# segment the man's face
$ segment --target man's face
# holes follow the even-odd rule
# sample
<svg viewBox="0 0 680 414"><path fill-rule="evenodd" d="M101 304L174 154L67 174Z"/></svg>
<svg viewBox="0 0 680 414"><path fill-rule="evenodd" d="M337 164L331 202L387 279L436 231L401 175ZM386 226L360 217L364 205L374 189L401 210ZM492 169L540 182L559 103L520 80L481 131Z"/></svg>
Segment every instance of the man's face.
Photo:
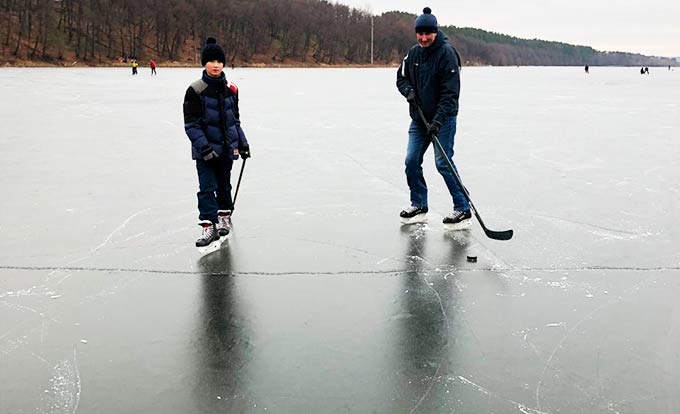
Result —
<svg viewBox="0 0 680 414"><path fill-rule="evenodd" d="M417 32L416 35L418 44L422 47L425 48L431 46L435 39L437 34L435 31L435 33Z"/></svg>
<svg viewBox="0 0 680 414"><path fill-rule="evenodd" d="M214 60L206 63L205 68L206 71L209 76L214 77L218 77L220 76L222 72L225 64L216 60Z"/></svg>

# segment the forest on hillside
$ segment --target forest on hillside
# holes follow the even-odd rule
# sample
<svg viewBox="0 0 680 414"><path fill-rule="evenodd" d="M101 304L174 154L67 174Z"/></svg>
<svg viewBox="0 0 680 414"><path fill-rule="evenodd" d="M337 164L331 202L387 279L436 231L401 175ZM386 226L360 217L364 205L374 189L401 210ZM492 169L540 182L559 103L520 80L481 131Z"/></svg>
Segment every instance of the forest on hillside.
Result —
<svg viewBox="0 0 680 414"><path fill-rule="evenodd" d="M323 0L0 0L0 65L55 64L111 65L135 57L141 60L153 58L166 65L193 65L197 63L201 47L208 36L216 37L224 47L230 64L243 65L366 65L372 62L381 65L398 64L405 53L415 42L413 27L415 15L401 12L388 12L375 17L368 12ZM442 28L459 51L465 65L624 65L641 66L676 65L675 60L620 52L600 52L588 47L547 41L522 39L477 29L448 26Z"/></svg>

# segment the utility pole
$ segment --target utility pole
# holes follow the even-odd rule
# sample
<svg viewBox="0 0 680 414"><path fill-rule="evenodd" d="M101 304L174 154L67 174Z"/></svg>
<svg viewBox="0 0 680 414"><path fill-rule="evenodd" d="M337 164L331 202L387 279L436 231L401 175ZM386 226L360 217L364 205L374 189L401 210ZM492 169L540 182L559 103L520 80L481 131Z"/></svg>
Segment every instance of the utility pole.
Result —
<svg viewBox="0 0 680 414"><path fill-rule="evenodd" d="M374 17L371 13L371 53L370 62L372 66L374 62Z"/></svg>

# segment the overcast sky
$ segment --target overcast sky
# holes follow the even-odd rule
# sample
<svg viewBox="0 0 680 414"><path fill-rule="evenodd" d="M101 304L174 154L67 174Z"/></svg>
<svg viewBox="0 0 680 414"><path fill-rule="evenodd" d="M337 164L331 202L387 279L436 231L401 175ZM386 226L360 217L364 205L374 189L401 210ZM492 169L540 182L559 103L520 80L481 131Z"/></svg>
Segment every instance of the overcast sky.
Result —
<svg viewBox="0 0 680 414"><path fill-rule="evenodd" d="M589 46L602 51L621 51L671 57L680 57L680 0L558 0L471 0L460 2L449 0L335 0L335 2L366 10L378 15L385 11L398 10L420 15L424 6L430 6L440 25L452 25L460 27L472 27L529 39L535 38Z"/></svg>

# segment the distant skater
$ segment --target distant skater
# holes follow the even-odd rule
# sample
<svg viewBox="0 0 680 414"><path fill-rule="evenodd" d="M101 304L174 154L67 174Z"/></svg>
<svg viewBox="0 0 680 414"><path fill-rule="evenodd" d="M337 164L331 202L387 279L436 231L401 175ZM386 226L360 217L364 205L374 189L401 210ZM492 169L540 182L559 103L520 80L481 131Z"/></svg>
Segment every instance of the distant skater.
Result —
<svg viewBox="0 0 680 414"><path fill-rule="evenodd" d="M202 228L202 234L196 242L196 247L205 247L231 232L231 214L234 208L231 192L231 171L233 163L239 156L245 160L250 157L249 144L241 127L238 89L236 85L227 80L223 71L226 60L224 51L212 37L207 39L206 45L201 52L201 63L204 67L201 78L190 85L186 92L183 104L184 124L185 131L191 143L192 156L196 164L199 186L198 198L199 224Z"/></svg>
<svg viewBox="0 0 680 414"><path fill-rule="evenodd" d="M138 73L138 69L139 64L136 59L132 59L131 61L132 75L137 75Z"/></svg>
<svg viewBox="0 0 680 414"><path fill-rule="evenodd" d="M411 121L408 133L408 143L405 164L405 171L410 193L410 207L400 212L401 222L405 224L424 222L428 211L428 189L424 178L422 166L424 156L432 140L432 136L437 136L446 154L443 154L435 148L435 164L445 183L452 198L453 212L442 220L447 230L457 230L469 227L471 223L471 212L469 203L448 166L448 160L453 164L454 138L456 131L460 85L460 59L458 53L446 36L438 27L437 19L427 6L415 22L415 28L417 44L411 48L398 69L396 82L398 90L408 101ZM418 111L420 106L429 124L429 128L423 122Z"/></svg>
<svg viewBox="0 0 680 414"><path fill-rule="evenodd" d="M649 68L647 67L644 68L645 74L649 74Z"/></svg>
<svg viewBox="0 0 680 414"><path fill-rule="evenodd" d="M151 70L151 75L157 75L156 70L156 63L152 58L149 62L149 66Z"/></svg>
<svg viewBox="0 0 680 414"><path fill-rule="evenodd" d="M585 65L585 73L588 74L589 74L589 65Z"/></svg>
<svg viewBox="0 0 680 414"><path fill-rule="evenodd" d="M640 72L641 75L644 75L645 73L644 67L641 67Z"/></svg>

